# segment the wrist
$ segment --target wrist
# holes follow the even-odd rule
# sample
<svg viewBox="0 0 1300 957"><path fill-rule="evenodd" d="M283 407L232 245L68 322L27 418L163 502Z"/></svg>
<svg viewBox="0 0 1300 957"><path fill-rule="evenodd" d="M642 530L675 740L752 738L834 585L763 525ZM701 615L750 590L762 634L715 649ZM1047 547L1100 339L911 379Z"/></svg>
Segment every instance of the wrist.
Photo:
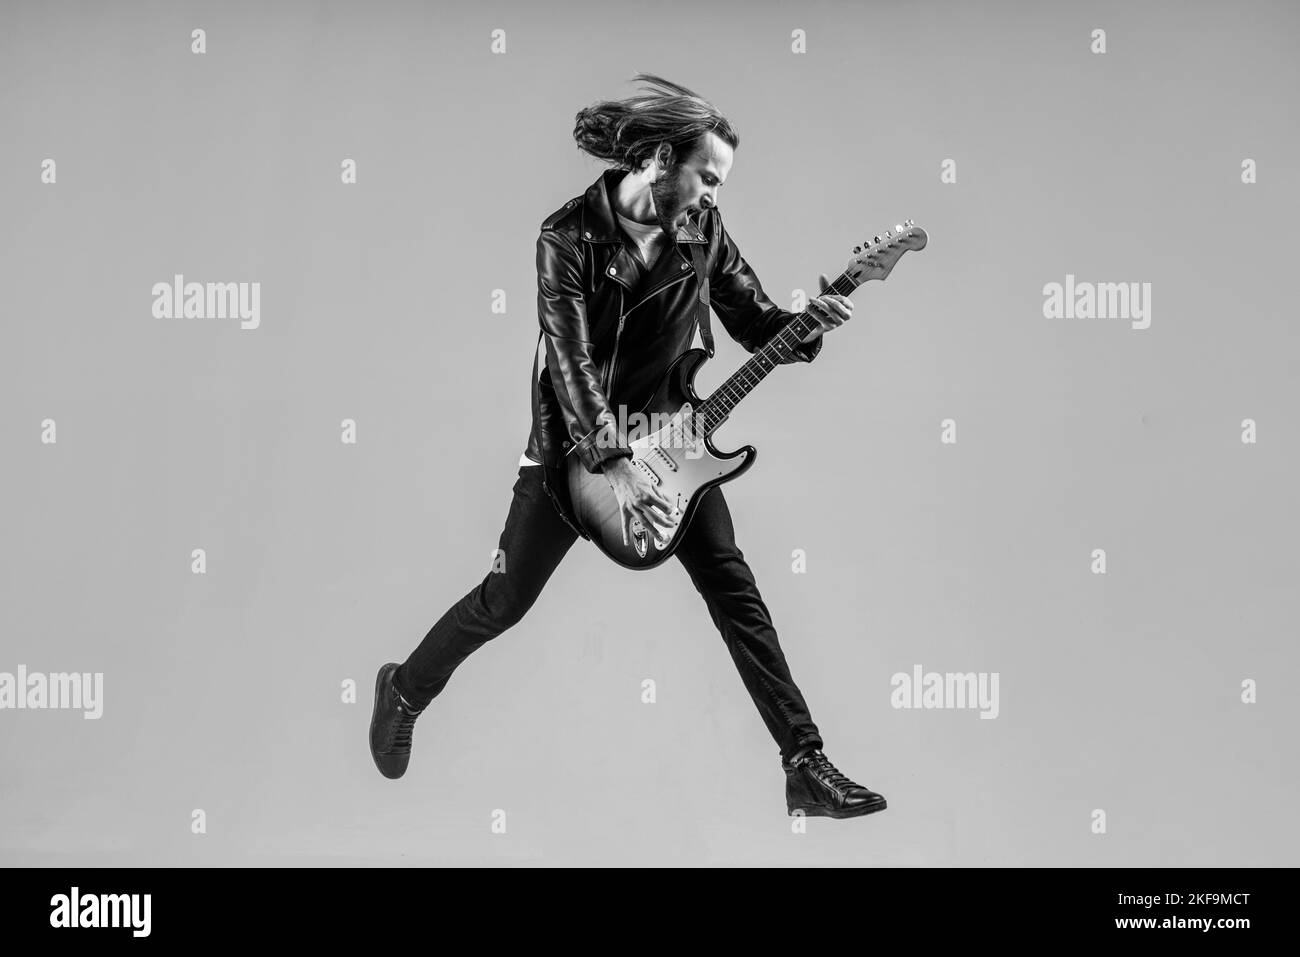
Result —
<svg viewBox="0 0 1300 957"><path fill-rule="evenodd" d="M607 475L611 476L626 469L630 463L630 456L624 455L618 455L604 460L601 464L602 471Z"/></svg>

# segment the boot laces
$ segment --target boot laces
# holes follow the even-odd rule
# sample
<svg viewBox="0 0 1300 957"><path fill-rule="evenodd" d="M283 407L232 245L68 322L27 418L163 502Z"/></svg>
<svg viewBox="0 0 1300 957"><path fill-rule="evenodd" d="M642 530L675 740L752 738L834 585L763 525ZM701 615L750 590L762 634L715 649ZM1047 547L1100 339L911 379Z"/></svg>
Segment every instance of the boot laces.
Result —
<svg viewBox="0 0 1300 957"><path fill-rule="evenodd" d="M409 710L398 696L396 704L397 716L394 721L392 735L391 734L392 749L396 751L409 751L411 747L414 723L421 712Z"/></svg>
<svg viewBox="0 0 1300 957"><path fill-rule="evenodd" d="M829 786L839 789L855 788L860 787L836 768L829 760L821 750L815 750L806 759L816 775Z"/></svg>

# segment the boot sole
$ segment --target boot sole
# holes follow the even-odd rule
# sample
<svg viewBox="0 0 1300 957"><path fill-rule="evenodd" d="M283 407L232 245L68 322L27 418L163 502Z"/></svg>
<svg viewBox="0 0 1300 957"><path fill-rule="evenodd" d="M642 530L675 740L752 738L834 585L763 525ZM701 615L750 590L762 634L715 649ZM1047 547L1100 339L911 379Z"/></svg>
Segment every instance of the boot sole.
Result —
<svg viewBox="0 0 1300 957"><path fill-rule="evenodd" d="M405 769L401 772L395 775L388 773L380 763L380 758L374 747L373 733L379 718L379 712L381 700L381 692L383 687L385 675L390 673L390 668L394 669L394 663L388 663L379 669L376 680L370 732L369 746L373 761L377 769L387 779L398 779L405 773Z"/></svg>
<svg viewBox="0 0 1300 957"><path fill-rule="evenodd" d="M793 816L796 810L802 810L806 817L827 817L835 819L846 819L870 814L887 808L887 801L883 800L853 808L838 810L829 809L818 806L800 808L787 806L788 816Z"/></svg>

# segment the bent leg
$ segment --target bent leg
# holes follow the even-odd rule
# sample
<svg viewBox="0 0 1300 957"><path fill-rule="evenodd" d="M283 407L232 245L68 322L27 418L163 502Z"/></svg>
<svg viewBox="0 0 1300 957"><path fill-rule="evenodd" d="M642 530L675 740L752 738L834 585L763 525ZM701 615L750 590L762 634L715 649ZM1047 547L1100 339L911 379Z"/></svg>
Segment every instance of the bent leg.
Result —
<svg viewBox="0 0 1300 957"><path fill-rule="evenodd" d="M702 597L734 660L745 685L785 760L803 747L822 747L822 740L803 697L791 675L769 613L759 593L751 571L735 541L734 529L729 509L719 486L706 491L675 555L679 559Z"/></svg>
<svg viewBox="0 0 1300 957"><path fill-rule="evenodd" d="M507 518L497 546L504 563L504 571L490 571L482 581L445 612L394 675L394 686L414 707L422 708L442 691L455 668L471 653L518 622L532 606L577 536L557 513L543 487L541 466L520 466Z"/></svg>

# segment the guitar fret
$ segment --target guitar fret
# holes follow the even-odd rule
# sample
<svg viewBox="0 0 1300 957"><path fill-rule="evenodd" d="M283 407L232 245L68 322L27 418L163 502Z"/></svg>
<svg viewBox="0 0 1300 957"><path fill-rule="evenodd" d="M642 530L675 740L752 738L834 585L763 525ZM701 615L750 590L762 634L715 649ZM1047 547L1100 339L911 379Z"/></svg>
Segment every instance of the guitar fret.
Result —
<svg viewBox="0 0 1300 957"><path fill-rule="evenodd" d="M805 312L800 314L774 336L708 397L696 411L696 419L702 424L705 435L711 434L730 414L738 403L774 369L800 345L804 337L819 325L814 317ZM858 285L845 273L841 273L829 286L829 290L841 295L847 295Z"/></svg>

